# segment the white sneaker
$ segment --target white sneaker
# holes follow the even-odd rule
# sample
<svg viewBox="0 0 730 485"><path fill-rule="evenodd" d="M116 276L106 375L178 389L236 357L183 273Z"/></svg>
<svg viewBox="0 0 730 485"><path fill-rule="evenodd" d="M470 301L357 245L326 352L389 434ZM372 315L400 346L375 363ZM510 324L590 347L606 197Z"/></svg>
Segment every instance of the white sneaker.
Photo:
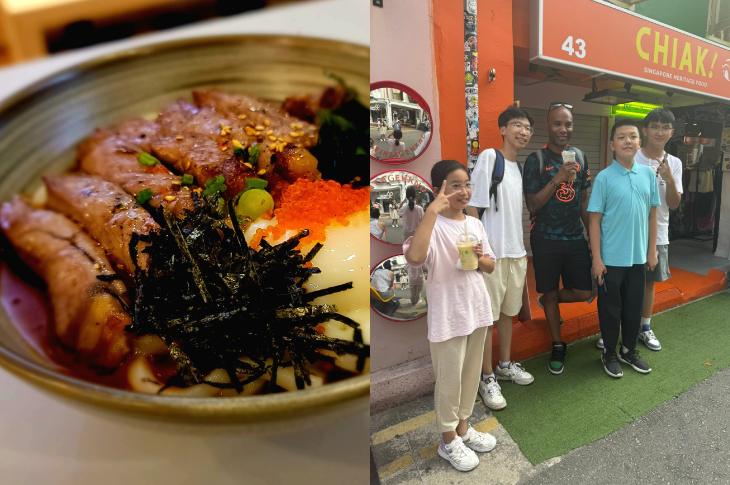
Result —
<svg viewBox="0 0 730 485"><path fill-rule="evenodd" d="M513 361L512 360L507 368L503 368L498 364L494 370L495 375L497 379L506 380L510 380L519 385L529 385L534 381L534 377L523 369L520 364Z"/></svg>
<svg viewBox="0 0 730 485"><path fill-rule="evenodd" d="M604 348L604 342L602 338L600 338L597 342L597 348L603 350Z"/></svg>
<svg viewBox="0 0 730 485"><path fill-rule="evenodd" d="M460 437L465 445L471 449L478 452L488 452L495 448L497 442L495 438L489 434L476 431L469 425L466 433Z"/></svg>
<svg viewBox="0 0 730 485"><path fill-rule="evenodd" d="M447 444L442 442L438 448L438 454L443 458L450 462L458 471L469 471L473 469L479 464L479 460L475 453L465 445L461 438L457 435L451 443Z"/></svg>
<svg viewBox="0 0 730 485"><path fill-rule="evenodd" d="M487 407L493 410L499 410L504 408L507 404L501 393L501 388L495 379L490 377L485 381L480 379L479 388L479 393Z"/></svg>
<svg viewBox="0 0 730 485"><path fill-rule="evenodd" d="M661 345L651 329L645 331L641 331L639 334L639 340L643 342L650 349L656 351L661 350Z"/></svg>

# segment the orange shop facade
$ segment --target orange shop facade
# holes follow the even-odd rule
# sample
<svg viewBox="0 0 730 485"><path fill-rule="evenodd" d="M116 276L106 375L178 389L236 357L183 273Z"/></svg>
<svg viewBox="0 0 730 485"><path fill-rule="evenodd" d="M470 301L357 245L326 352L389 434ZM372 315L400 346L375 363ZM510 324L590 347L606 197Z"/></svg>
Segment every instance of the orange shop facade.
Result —
<svg viewBox="0 0 730 485"><path fill-rule="evenodd" d="M715 172L730 169L730 47L711 42L599 0L385 0L371 5L371 137L374 147L371 153L371 204L378 206L387 229L382 239L371 238L371 271L387 260L403 277L395 284L400 288L407 276L401 271L403 227L392 227L391 207L413 181L430 190L430 167L440 159L454 159L471 168L481 150L502 146L496 120L500 112L517 101L533 115L535 132L527 148L519 152L518 161L548 142L545 124L549 102L558 101L573 104L575 128L571 143L585 152L589 167L595 175L612 160L607 137L617 117L641 117L655 106L669 107L678 117L675 152L688 167L715 163ZM393 316L379 308L371 310L372 366L371 409L376 412L432 390L433 380L427 334L427 306L405 289L400 292L403 303ZM730 257L730 175L723 177L715 176L716 210L711 234L715 256ZM527 323L516 323L513 340L513 358L520 360L548 350L549 341ZM580 339L597 331L597 322L577 325L569 340ZM524 242L529 254L529 214L523 210ZM395 150L395 127L399 132L402 153ZM407 112L406 108L428 120L422 124ZM421 190L418 196L427 203L430 191ZM401 113L395 126L393 113Z"/></svg>

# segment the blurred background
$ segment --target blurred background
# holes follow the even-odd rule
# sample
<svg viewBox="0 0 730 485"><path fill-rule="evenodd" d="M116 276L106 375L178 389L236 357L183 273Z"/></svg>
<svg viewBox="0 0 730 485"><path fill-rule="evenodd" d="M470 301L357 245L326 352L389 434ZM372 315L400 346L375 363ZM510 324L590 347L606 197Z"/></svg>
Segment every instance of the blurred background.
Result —
<svg viewBox="0 0 730 485"><path fill-rule="evenodd" d="M43 57L51 54L125 38L144 33L158 31L213 18L229 16L259 9L272 8L285 4L305 2L309 0L5 0L0 0L0 68L20 62Z"/></svg>

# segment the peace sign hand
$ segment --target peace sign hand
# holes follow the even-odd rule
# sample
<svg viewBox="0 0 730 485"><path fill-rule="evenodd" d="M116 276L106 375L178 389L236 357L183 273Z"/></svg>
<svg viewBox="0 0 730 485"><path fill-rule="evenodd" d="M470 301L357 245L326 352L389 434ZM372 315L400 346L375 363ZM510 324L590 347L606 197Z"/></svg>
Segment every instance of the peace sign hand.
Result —
<svg viewBox="0 0 730 485"><path fill-rule="evenodd" d="M674 180L666 155L665 154L663 161L659 165L657 169L658 175L665 181Z"/></svg>
<svg viewBox="0 0 730 485"><path fill-rule="evenodd" d="M454 197L460 193L458 192L454 192L451 194L445 196L446 181L444 180L438 194L433 202L429 206L427 210L433 212L431 213L439 214L450 207L450 200Z"/></svg>

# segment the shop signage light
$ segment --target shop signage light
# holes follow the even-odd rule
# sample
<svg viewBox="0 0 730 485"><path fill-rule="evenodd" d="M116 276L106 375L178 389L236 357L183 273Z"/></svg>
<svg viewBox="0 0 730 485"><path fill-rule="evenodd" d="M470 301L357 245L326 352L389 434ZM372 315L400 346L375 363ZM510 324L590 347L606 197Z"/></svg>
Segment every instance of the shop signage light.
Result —
<svg viewBox="0 0 730 485"><path fill-rule="evenodd" d="M611 107L611 115L632 118L644 118L648 113L657 108L661 108L662 106L645 103L635 102L616 105Z"/></svg>
<svg viewBox="0 0 730 485"><path fill-rule="evenodd" d="M530 62L591 75L599 74L627 82L655 87L664 91L693 93L727 102L730 98L730 47L723 46L600 0L531 0ZM605 97L594 97L585 101L597 102L616 101ZM634 101L630 99L617 102Z"/></svg>

